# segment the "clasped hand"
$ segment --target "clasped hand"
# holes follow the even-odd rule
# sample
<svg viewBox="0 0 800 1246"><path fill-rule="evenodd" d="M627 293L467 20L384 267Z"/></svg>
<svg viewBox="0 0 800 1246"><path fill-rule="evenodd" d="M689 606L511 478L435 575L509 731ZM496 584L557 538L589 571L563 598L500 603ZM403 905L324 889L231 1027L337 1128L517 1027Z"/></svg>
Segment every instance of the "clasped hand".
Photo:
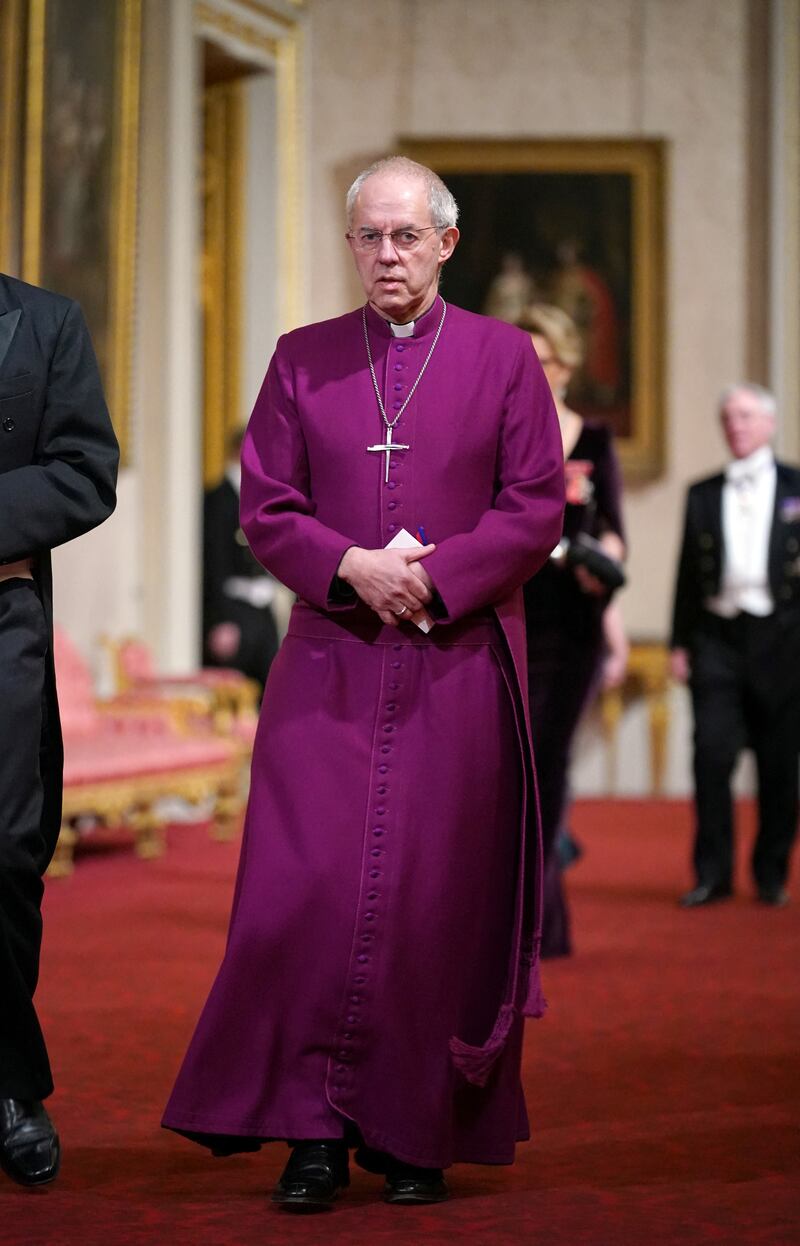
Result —
<svg viewBox="0 0 800 1246"><path fill-rule="evenodd" d="M420 561L434 551L435 545L429 544L411 549L378 549L370 550L355 546L347 550L340 563L338 570L339 577L349 583L363 601L378 614L384 624L396 627L404 619L420 610L431 600L433 587L430 577Z"/></svg>

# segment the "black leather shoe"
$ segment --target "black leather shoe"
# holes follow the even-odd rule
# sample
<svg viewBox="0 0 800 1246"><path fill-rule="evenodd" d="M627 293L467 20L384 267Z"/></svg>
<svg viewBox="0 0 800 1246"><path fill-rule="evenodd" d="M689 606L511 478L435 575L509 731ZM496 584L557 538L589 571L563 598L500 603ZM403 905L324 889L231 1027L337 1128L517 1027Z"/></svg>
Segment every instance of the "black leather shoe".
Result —
<svg viewBox="0 0 800 1246"><path fill-rule="evenodd" d="M19 1100L11 1098L0 1098L0 1166L11 1179L22 1185L29 1186L43 1185L55 1179L60 1167L60 1147L58 1135L42 1103L37 1100Z"/></svg>
<svg viewBox="0 0 800 1246"><path fill-rule="evenodd" d="M392 1160L386 1173L386 1181L383 1194L384 1201L391 1204L412 1205L439 1203L445 1201L450 1195L441 1169L418 1167Z"/></svg>
<svg viewBox="0 0 800 1246"><path fill-rule="evenodd" d="M348 1150L344 1142L336 1140L300 1141L293 1148L290 1158L272 1195L272 1201L288 1210L305 1213L329 1210L341 1191L349 1185Z"/></svg>
<svg viewBox="0 0 800 1246"><path fill-rule="evenodd" d="M786 889L780 886L773 887L760 887L758 891L758 899L763 904L775 907L785 907L789 902L790 898Z"/></svg>
<svg viewBox="0 0 800 1246"><path fill-rule="evenodd" d="M730 898L732 894L731 885L713 884L699 884L680 898L678 902L682 908L693 908Z"/></svg>

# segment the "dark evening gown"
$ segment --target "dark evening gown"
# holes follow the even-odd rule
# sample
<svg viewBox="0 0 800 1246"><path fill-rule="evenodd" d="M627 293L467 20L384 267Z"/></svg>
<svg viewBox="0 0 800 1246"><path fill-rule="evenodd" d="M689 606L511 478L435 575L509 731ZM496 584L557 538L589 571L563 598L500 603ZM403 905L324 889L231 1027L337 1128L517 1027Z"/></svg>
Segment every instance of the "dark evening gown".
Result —
<svg viewBox="0 0 800 1246"><path fill-rule="evenodd" d="M571 746L580 717L599 687L604 649L602 617L609 599L583 592L572 570L550 561L525 586L530 710L540 798L544 855L544 917L542 955L551 957L571 954L570 923L555 844L566 807ZM571 540L582 532L597 537L610 530L624 539L620 471L610 432L606 426L587 420L565 465L567 499L563 535Z"/></svg>

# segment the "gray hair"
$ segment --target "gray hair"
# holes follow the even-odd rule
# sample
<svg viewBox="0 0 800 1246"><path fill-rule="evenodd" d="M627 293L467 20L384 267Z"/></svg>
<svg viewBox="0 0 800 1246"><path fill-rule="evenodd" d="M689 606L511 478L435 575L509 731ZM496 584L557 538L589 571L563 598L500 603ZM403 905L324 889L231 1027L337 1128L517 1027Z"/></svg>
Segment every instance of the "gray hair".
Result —
<svg viewBox="0 0 800 1246"><path fill-rule="evenodd" d="M774 394L767 388L755 382L745 381L727 385L720 395L718 403L718 411L721 413L729 400L740 392L749 393L759 401L765 414L775 417L777 413L777 402Z"/></svg>
<svg viewBox="0 0 800 1246"><path fill-rule="evenodd" d="M406 157L395 155L378 160L362 171L355 179L347 192L346 203L347 225L351 227L356 198L365 182L375 174L386 172L395 172L419 179L424 183L427 191L431 220L436 230L441 232L449 228L455 227L458 219L459 211L455 198L441 179L434 171Z"/></svg>

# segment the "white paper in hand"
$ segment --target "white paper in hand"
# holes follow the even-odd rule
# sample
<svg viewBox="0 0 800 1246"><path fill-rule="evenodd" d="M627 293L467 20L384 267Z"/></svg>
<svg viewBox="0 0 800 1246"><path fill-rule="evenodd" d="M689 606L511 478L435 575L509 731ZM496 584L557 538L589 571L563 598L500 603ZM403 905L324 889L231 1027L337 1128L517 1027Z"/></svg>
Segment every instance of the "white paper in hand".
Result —
<svg viewBox="0 0 800 1246"><path fill-rule="evenodd" d="M405 529L401 529L386 546L387 549L408 549L423 545L422 543ZM412 622L425 633L429 633L435 622L424 609L420 610L410 616Z"/></svg>

